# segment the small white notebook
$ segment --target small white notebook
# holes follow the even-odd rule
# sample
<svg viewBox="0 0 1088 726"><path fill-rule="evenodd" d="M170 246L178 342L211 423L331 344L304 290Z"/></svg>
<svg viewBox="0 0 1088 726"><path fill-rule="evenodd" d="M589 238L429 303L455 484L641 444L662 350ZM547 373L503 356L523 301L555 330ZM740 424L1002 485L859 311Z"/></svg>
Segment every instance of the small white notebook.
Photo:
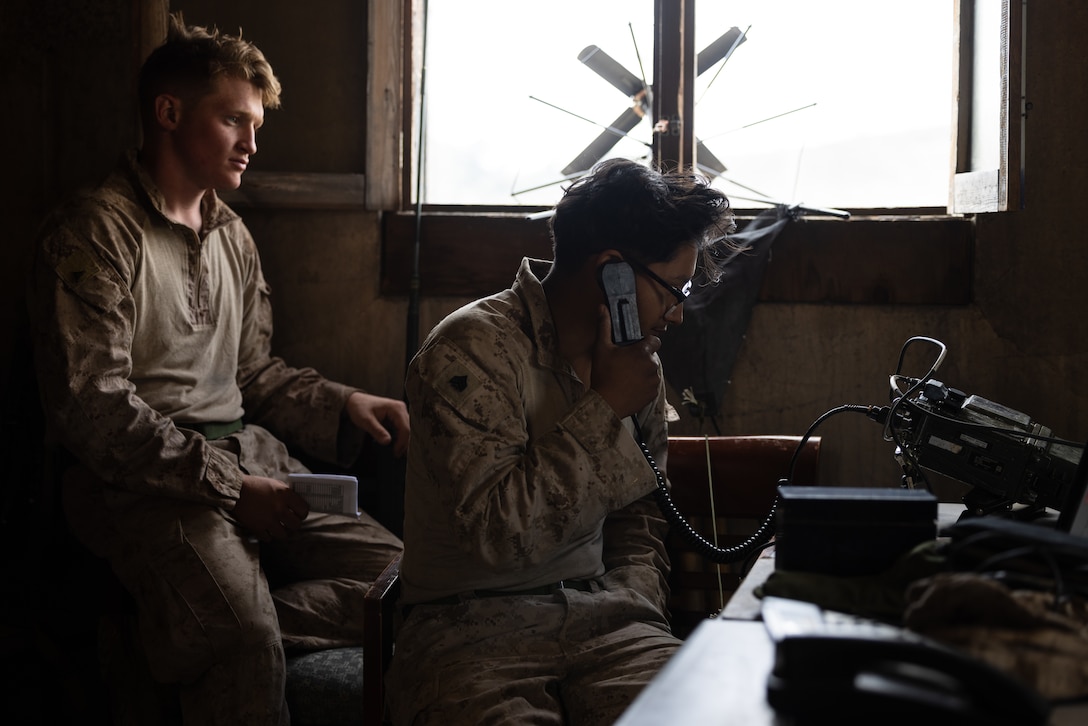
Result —
<svg viewBox="0 0 1088 726"><path fill-rule="evenodd" d="M312 512L340 514L356 517L360 516L358 505L358 481L355 476L347 475L305 474L289 474L287 484L306 500Z"/></svg>

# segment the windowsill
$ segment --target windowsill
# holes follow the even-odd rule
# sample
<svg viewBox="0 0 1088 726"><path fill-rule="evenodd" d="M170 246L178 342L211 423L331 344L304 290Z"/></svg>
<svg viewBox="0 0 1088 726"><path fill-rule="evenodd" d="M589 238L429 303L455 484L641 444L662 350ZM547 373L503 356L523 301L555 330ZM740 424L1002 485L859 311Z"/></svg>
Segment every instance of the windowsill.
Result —
<svg viewBox="0 0 1088 726"><path fill-rule="evenodd" d="M787 225L776 240L760 296L761 302L926 305L965 305L971 302L974 226L970 218L943 215L934 210L888 210L845 219L803 217ZM526 220L527 211L496 208L485 213L476 208L445 208L423 212L420 234L419 265L420 288L424 296L479 297L508 288L523 256L551 259L548 220ZM382 295L397 296L409 294L416 235L414 213L384 213L382 221L383 248L381 286ZM738 211L738 227L742 229L749 217Z"/></svg>
<svg viewBox="0 0 1088 726"><path fill-rule="evenodd" d="M232 206L256 208L270 208L316 210L331 210L366 209L365 176L361 174L349 174L265 171L248 171L243 177L241 186L236 190L223 190L218 193L220 198Z"/></svg>
<svg viewBox="0 0 1088 726"><path fill-rule="evenodd" d="M970 217L950 216L935 208L921 209L856 210L849 220L810 216L789 223L773 243L772 258L759 296L762 302L927 305L963 305L971 302L974 226ZM551 259L551 245L547 219L526 219L527 215L544 208L520 207L447 207L425 208L420 239L420 284L423 295L474 298L507 289L523 256ZM249 172L240 190L222 195L230 203L248 207L323 210L366 209L364 175ZM416 238L413 212L381 214L382 254L381 293L390 297L409 294ZM738 210L739 229L759 210Z"/></svg>

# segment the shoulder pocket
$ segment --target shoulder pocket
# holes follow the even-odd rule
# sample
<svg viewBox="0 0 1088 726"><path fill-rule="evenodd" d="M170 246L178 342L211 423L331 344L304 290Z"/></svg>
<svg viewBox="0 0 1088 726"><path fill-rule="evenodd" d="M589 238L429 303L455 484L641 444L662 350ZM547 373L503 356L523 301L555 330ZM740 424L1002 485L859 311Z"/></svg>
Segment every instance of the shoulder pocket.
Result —
<svg viewBox="0 0 1088 726"><path fill-rule="evenodd" d="M124 297L121 287L117 281L99 261L86 250L78 248L73 248L56 257L52 261L55 272L66 287L83 301L101 310L109 310L115 308Z"/></svg>
<svg viewBox="0 0 1088 726"><path fill-rule="evenodd" d="M417 360L417 370L422 381L439 396L462 418L475 426L485 429L493 427L495 417L503 410L503 401L493 380L471 359L461 350L446 340L438 340Z"/></svg>

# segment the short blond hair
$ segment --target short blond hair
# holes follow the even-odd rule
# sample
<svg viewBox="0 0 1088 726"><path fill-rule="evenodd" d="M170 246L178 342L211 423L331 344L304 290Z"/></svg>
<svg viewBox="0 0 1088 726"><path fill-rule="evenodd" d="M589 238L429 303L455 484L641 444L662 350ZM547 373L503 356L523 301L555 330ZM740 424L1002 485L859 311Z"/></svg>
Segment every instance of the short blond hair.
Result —
<svg viewBox="0 0 1088 726"><path fill-rule="evenodd" d="M215 80L221 77L243 79L250 82L260 91L264 107L274 109L280 106L281 85L264 55L256 46L241 37L241 30L237 36L220 33L217 28L210 29L200 26L186 26L180 12L171 14L166 41L152 52L144 63L140 71L138 91L141 114L145 120L153 117L155 98L164 93L171 93L190 100L197 99L210 92Z"/></svg>

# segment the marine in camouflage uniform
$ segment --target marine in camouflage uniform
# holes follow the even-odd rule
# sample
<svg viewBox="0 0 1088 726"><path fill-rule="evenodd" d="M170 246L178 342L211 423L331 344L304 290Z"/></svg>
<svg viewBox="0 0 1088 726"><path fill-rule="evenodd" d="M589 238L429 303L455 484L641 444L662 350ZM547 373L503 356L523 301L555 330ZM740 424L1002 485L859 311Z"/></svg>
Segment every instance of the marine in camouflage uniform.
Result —
<svg viewBox="0 0 1088 726"><path fill-rule="evenodd" d="M255 246L240 218L209 192L204 239L163 217L155 187L131 157L97 192L55 214L35 258L31 295L39 382L52 433L80 463L65 474L65 507L75 535L95 553L108 559L139 605L142 644L157 679L182 684L187 716L194 723L269 723L267 708L283 708L284 647L313 649L361 643L362 597L368 584L401 548L398 538L364 513L359 519L311 513L292 537L260 543L239 529L231 514L245 473L279 479L307 469L289 454L283 440L316 459L349 465L359 453L364 436L342 413L352 388L325 380L315 370L291 368L269 353L272 328L270 305ZM197 432L211 422L237 421L245 415L245 425L218 439ZM234 720L236 714L253 714L253 720Z"/></svg>
<svg viewBox="0 0 1088 726"><path fill-rule="evenodd" d="M401 570L403 602L414 605L398 636L388 682L390 706L395 724L565 723L610 724L680 645L665 618L668 561L663 541L668 526L650 495L657 483L629 428L601 397L589 392L556 350L556 332L540 281L549 263L525 260L511 289L456 312L433 331L412 364L406 381L413 433L408 462L404 557ZM664 389L639 416L643 437L663 469L667 444Z"/></svg>
<svg viewBox="0 0 1088 726"><path fill-rule="evenodd" d="M656 351L669 324L680 324L698 260L710 282L720 277L718 245L733 223L728 200L702 177L681 172L659 173L630 160L612 159L566 189L552 220L554 262L525 259L510 289L459 309L436 326L410 364L406 385L412 429L405 498L405 552L400 572L405 616L385 685L393 724L612 724L678 648L666 615L669 561L664 542L668 525L655 503L656 476L638 444L641 439L663 472L668 445L665 388ZM610 340L610 317L597 279L606 262L629 262L633 287L620 302L638 317L643 339L621 346Z"/></svg>
<svg viewBox="0 0 1088 726"><path fill-rule="evenodd" d="M667 443L665 390L657 353L664 330L683 321L683 306L700 258L710 280L718 276L716 245L733 220L726 198L703 178L681 172L663 174L631 161L613 158L567 189L552 218L554 262L524 259L511 288L461 308L436 326L410 364L406 384L413 438L408 457L401 581L405 615L386 682L390 715L397 726L440 724L612 724L679 646L666 618L668 558L664 543L668 525L654 499L657 477L639 446L640 439L664 472ZM598 277L606 263L623 261L632 269L631 285L618 305L636 314L643 337L616 345Z"/></svg>
<svg viewBox="0 0 1088 726"><path fill-rule="evenodd" d="M248 531L239 524L239 502L251 476L284 481L288 474L307 470L286 448L346 467L358 456L365 435L348 413L357 389L328 381L311 368L292 368L271 354L272 319L269 292L254 243L242 220L209 189L202 196L200 232L169 217L163 192L133 152L102 186L64 206L46 223L34 259L29 294L39 385L51 435L78 462L63 473L63 502L76 538L108 561L137 604L142 647L156 679L179 685L185 721L194 724L287 724L290 716L284 701L285 649L315 649L361 643L362 607L366 586L402 548L399 539L370 517L310 514L278 533Z"/></svg>

